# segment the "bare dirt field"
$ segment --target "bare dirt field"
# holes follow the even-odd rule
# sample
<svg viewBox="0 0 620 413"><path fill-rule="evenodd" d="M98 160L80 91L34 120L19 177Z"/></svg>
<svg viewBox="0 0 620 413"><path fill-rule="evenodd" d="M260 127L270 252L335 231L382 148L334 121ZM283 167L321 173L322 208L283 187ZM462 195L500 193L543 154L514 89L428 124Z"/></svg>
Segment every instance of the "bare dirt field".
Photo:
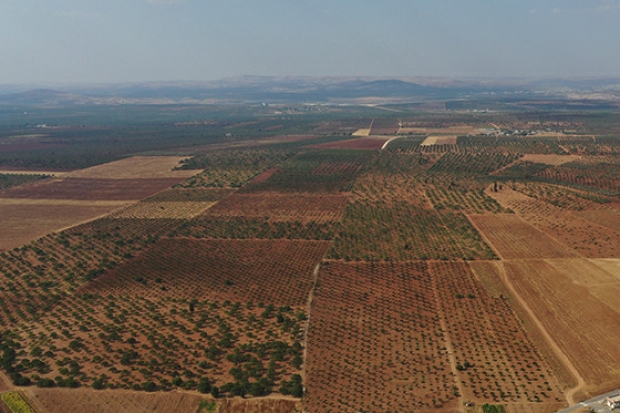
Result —
<svg viewBox="0 0 620 413"><path fill-rule="evenodd" d="M572 162L580 158L579 156L575 155L565 155L543 154L525 154L520 160L524 162L527 161L555 166L564 164L570 162Z"/></svg>
<svg viewBox="0 0 620 413"><path fill-rule="evenodd" d="M355 132L352 133L352 136L365 137L369 136L370 134L370 129L360 129Z"/></svg>
<svg viewBox="0 0 620 413"><path fill-rule="evenodd" d="M325 149L353 149L376 150L380 150L384 144L388 139L387 137L369 136L371 137L362 137L354 139L324 143L313 145L308 146L308 148Z"/></svg>
<svg viewBox="0 0 620 413"><path fill-rule="evenodd" d="M183 178L122 179L90 178L66 178L62 179L53 179L11 188L0 192L1 198L53 199L96 200L138 200L154 194L180 182Z"/></svg>
<svg viewBox="0 0 620 413"><path fill-rule="evenodd" d="M52 232L104 215L118 208L117 204L104 203L100 206L95 203L85 205L57 204L53 203L49 204L41 203L30 204L26 203L7 203L0 201L0 217L2 217L2 229L0 233L0 250L6 250L18 247L28 242Z"/></svg>
<svg viewBox="0 0 620 413"><path fill-rule="evenodd" d="M317 194L284 194L268 192L264 193L246 194L238 193L231 195L219 202L211 208L205 211L203 215L208 216L233 217L268 217L272 221L289 221L293 220L303 222L313 221L320 222L338 221L342 216L348 200L347 195Z"/></svg>
<svg viewBox="0 0 620 413"><path fill-rule="evenodd" d="M574 212L575 215L593 222L599 225L606 227L615 231L620 231L620 216L619 211L615 209L611 209L605 210L598 209L596 210L587 210Z"/></svg>
<svg viewBox="0 0 620 413"><path fill-rule="evenodd" d="M174 170L174 168L180 166L180 161L187 157L165 156L137 156L77 171L71 172L67 177L74 178L120 179L155 178L178 178L181 180L193 176L201 171L196 170Z"/></svg>
<svg viewBox="0 0 620 413"><path fill-rule="evenodd" d="M575 258L579 256L576 252L540 231L514 214L498 214L494 215L470 215L469 217L476 227L499 255L504 259L547 258Z"/></svg>
<svg viewBox="0 0 620 413"><path fill-rule="evenodd" d="M504 262L507 277L521 297L525 300L547 331L578 371L587 384L582 390L583 395L593 395L617 388L620 372L617 367L617 361L620 356L620 313L608 304L613 299L612 306L616 308L615 302L620 284L604 271L587 261L571 260L518 260ZM609 289L609 294L602 289Z"/></svg>
<svg viewBox="0 0 620 413"><path fill-rule="evenodd" d="M457 142L457 137L456 135L453 135L449 136L429 136L419 145L421 146L440 145L444 145L448 144L451 145L455 145Z"/></svg>

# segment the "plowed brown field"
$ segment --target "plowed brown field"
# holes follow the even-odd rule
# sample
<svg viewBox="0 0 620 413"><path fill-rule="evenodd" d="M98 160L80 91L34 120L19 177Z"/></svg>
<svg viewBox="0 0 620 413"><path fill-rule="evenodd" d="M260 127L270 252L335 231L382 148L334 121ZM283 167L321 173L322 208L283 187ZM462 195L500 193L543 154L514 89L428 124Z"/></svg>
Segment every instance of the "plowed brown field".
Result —
<svg viewBox="0 0 620 413"><path fill-rule="evenodd" d="M75 205L63 203L30 203L26 200L19 200L23 202L10 202L0 199L0 215L1 219L0 244L0 250L6 250L18 247L30 241L43 236L51 232L77 224L107 214L120 206L114 203L103 203L99 206L96 202L89 205L79 204Z"/></svg>
<svg viewBox="0 0 620 413"><path fill-rule="evenodd" d="M616 388L620 377L617 362L620 356L620 314L615 308L615 299L620 289L620 283L604 271L587 261L573 260L524 260L505 262L506 275L519 294L534 312L547 331L588 384L582 391L586 394L593 395Z"/></svg>

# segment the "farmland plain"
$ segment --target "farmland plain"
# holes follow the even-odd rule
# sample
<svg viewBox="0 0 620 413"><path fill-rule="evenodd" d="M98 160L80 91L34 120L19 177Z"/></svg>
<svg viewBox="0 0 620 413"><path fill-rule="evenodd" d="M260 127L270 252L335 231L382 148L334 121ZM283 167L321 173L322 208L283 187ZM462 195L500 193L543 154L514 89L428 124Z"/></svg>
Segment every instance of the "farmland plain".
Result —
<svg viewBox="0 0 620 413"><path fill-rule="evenodd" d="M614 114L515 114L417 113L399 105L399 113L369 108L341 108L302 119L264 114L265 108L234 108L234 115L187 122L183 110L198 118L217 109L175 108L167 126L112 127L118 148L87 154L85 147L103 148L111 137L92 126L92 141L69 125L39 137L19 125L7 125L0 138L26 135L29 143L1 156L0 216L0 372L5 391L18 391L38 413L69 411L174 411L354 413L359 412L484 412L492 406L510 412L549 413L620 386L618 370L620 310L615 302L620 286L620 157L620 117ZM56 170L54 177L35 172ZM580 130L568 136L562 129Z"/></svg>

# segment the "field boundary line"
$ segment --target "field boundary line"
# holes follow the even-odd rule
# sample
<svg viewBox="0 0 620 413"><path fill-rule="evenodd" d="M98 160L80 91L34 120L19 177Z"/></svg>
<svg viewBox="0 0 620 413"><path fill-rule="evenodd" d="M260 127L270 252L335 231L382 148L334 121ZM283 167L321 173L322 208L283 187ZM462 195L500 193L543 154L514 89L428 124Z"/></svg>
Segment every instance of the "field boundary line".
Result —
<svg viewBox="0 0 620 413"><path fill-rule="evenodd" d="M451 339L447 325L444 309L442 307L435 276L429 267L428 271L431 277L431 282L440 325L442 332L448 358L454 381L454 385L457 387L459 394L458 401L459 399L459 411L463 411L462 406L464 406L464 394L462 384L458 376L458 372L454 349L452 345Z"/></svg>
<svg viewBox="0 0 620 413"><path fill-rule="evenodd" d="M507 288L527 314L539 330L559 359L569 371L573 377L578 381L574 387L566 389L565 396L569 406L575 405L574 395L586 385L585 381L568 357L556 342L547 330L526 301L517 291L508 276L503 261L499 261L496 265L500 278Z"/></svg>
<svg viewBox="0 0 620 413"><path fill-rule="evenodd" d="M303 365L301 373L302 379L302 383L306 383L307 369L307 356L308 352L307 347L308 339L308 335L311 319L311 312L314 296L314 292L316 288L318 281L319 272L321 267L321 262L319 262L313 271L312 278L312 286L308 295L307 306L307 321L303 333L302 345L303 347Z"/></svg>
<svg viewBox="0 0 620 413"><path fill-rule="evenodd" d="M476 224L472 218L471 220L470 214L464 213L463 213L469 222L491 250L492 250L499 259L504 259L497 249L484 233Z"/></svg>

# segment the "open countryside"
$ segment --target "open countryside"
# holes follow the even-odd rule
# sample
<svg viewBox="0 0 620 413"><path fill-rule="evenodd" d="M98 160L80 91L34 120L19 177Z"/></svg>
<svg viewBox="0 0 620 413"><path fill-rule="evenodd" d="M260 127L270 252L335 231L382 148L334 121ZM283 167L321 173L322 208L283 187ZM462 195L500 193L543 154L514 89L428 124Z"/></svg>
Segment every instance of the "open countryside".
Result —
<svg viewBox="0 0 620 413"><path fill-rule="evenodd" d="M88 144L110 149L76 167L70 156L83 151L83 143L66 146L64 159L38 148L36 135L28 135L29 148L0 157L0 211L4 220L0 240L0 346L3 410L21 403L37 413L86 410L105 413L123 411L330 413L351 412L555 412L620 387L620 307L615 303L620 287L620 142L620 115L536 113L418 113L398 105L400 113L351 107L302 122L275 114L255 116L250 106L242 120L236 113L220 123L210 122L207 108L198 124L162 127L156 139L142 141L140 151L131 152L133 128L112 125L120 146L110 148L105 138ZM71 132L71 126L45 134L45 143ZM537 131L572 129L578 123L580 131L562 136ZM28 128L9 126L12 142ZM169 116L183 118L181 108Z"/></svg>

